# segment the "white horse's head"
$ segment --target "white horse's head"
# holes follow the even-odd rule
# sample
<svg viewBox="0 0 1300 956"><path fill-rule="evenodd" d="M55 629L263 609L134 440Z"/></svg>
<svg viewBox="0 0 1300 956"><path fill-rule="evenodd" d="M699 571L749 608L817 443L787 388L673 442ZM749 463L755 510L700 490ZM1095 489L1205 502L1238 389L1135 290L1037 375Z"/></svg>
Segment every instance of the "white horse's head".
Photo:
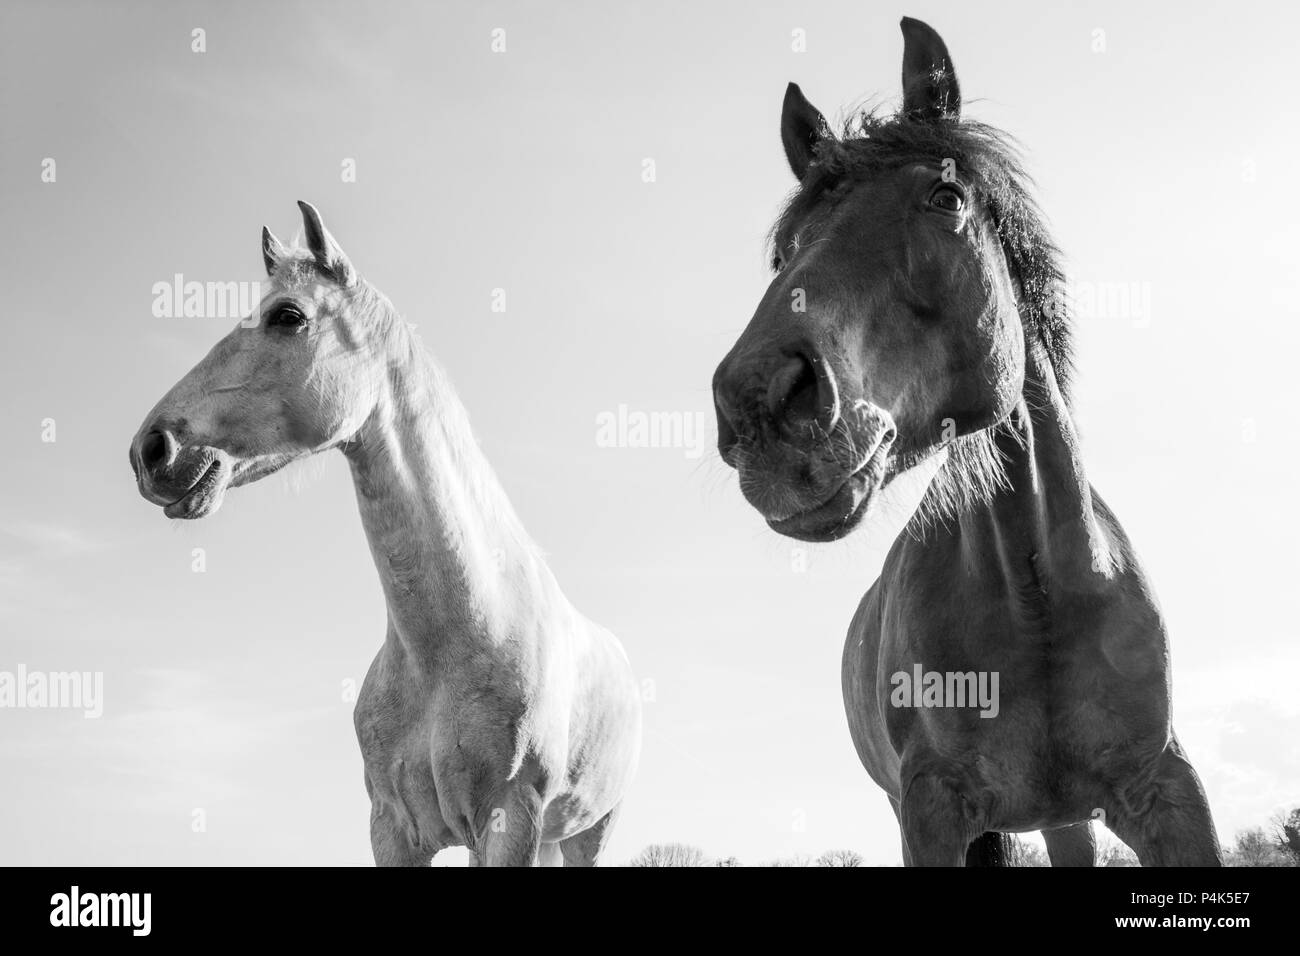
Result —
<svg viewBox="0 0 1300 956"><path fill-rule="evenodd" d="M145 419L130 446L130 460L142 495L174 518L200 518L218 509L227 488L258 480L292 461L341 444L353 438L374 407L396 316L381 295L362 280L311 205L300 201L308 249L288 249L264 227L262 246L270 285L256 312L223 338L200 363L170 389Z"/></svg>

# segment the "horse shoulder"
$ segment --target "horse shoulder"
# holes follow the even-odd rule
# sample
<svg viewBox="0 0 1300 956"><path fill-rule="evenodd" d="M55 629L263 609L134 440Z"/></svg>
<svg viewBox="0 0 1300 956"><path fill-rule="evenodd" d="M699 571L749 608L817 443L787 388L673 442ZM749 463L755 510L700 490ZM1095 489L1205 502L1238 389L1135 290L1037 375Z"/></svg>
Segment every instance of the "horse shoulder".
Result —
<svg viewBox="0 0 1300 956"><path fill-rule="evenodd" d="M847 631L842 661L843 698L851 737L860 759L875 782L889 793L898 794L899 757L890 743L882 710L887 700L879 695L880 652L882 635L882 578L873 583L861 599Z"/></svg>

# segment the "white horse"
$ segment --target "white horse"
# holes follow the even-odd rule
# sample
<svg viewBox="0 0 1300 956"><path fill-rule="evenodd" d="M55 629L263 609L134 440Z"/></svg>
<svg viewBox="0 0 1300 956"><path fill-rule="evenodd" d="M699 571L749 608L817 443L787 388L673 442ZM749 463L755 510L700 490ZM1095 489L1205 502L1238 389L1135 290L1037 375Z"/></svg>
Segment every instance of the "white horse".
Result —
<svg viewBox="0 0 1300 956"><path fill-rule="evenodd" d="M471 434L465 411L444 376L385 297L359 276L312 206L301 202L308 249L289 250L264 228L263 255L270 283L257 313L230 333L152 409L131 445L130 457L141 494L174 518L200 518L217 510L227 489L259 479L297 459L338 447L349 460L361 516L389 609L386 639L364 682L354 713L372 807L370 828L374 858L379 865L426 865L440 848L464 845L474 865L594 865L605 845L637 763L641 733L640 696L630 666L618 640L574 610L524 530Z"/></svg>

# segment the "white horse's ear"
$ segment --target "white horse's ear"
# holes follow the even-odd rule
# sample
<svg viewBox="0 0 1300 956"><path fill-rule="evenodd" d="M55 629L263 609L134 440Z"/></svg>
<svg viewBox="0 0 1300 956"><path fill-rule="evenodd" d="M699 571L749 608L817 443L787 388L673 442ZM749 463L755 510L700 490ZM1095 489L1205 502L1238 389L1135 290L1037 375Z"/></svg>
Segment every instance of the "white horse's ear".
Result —
<svg viewBox="0 0 1300 956"><path fill-rule="evenodd" d="M356 272L346 255L336 241L325 227L319 213L311 204L304 201L297 201L301 211L309 249L319 267L334 278L341 286L350 287L358 281Z"/></svg>
<svg viewBox="0 0 1300 956"><path fill-rule="evenodd" d="M262 253L268 277L272 275L278 262L284 257L287 251L283 244L264 226L262 232Z"/></svg>

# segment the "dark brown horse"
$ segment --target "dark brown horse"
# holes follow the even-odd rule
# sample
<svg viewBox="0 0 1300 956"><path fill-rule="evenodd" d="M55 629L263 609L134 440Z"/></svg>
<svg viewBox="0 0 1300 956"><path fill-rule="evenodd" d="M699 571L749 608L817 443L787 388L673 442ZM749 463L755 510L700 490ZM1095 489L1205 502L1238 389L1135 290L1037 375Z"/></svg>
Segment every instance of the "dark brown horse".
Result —
<svg viewBox="0 0 1300 956"><path fill-rule="evenodd" d="M799 187L773 231L775 276L745 332L718 368L714 381L721 455L738 470L741 490L774 530L802 540L829 541L850 533L893 477L940 451L947 458L850 624L843 659L843 690L852 739L867 770L888 795L899 819L905 863L919 865L999 862L1007 832L1042 830L1053 865L1093 865L1095 848L1088 820L1102 818L1146 865L1219 864L1220 851L1203 789L1172 728L1168 643L1156 598L1121 527L1085 477L1068 400L1070 349L1058 258L1007 139L992 128L960 119L960 94L951 58L938 34L920 21L904 19L903 106L895 116L864 115L837 137L793 83L786 92L780 132Z"/></svg>

